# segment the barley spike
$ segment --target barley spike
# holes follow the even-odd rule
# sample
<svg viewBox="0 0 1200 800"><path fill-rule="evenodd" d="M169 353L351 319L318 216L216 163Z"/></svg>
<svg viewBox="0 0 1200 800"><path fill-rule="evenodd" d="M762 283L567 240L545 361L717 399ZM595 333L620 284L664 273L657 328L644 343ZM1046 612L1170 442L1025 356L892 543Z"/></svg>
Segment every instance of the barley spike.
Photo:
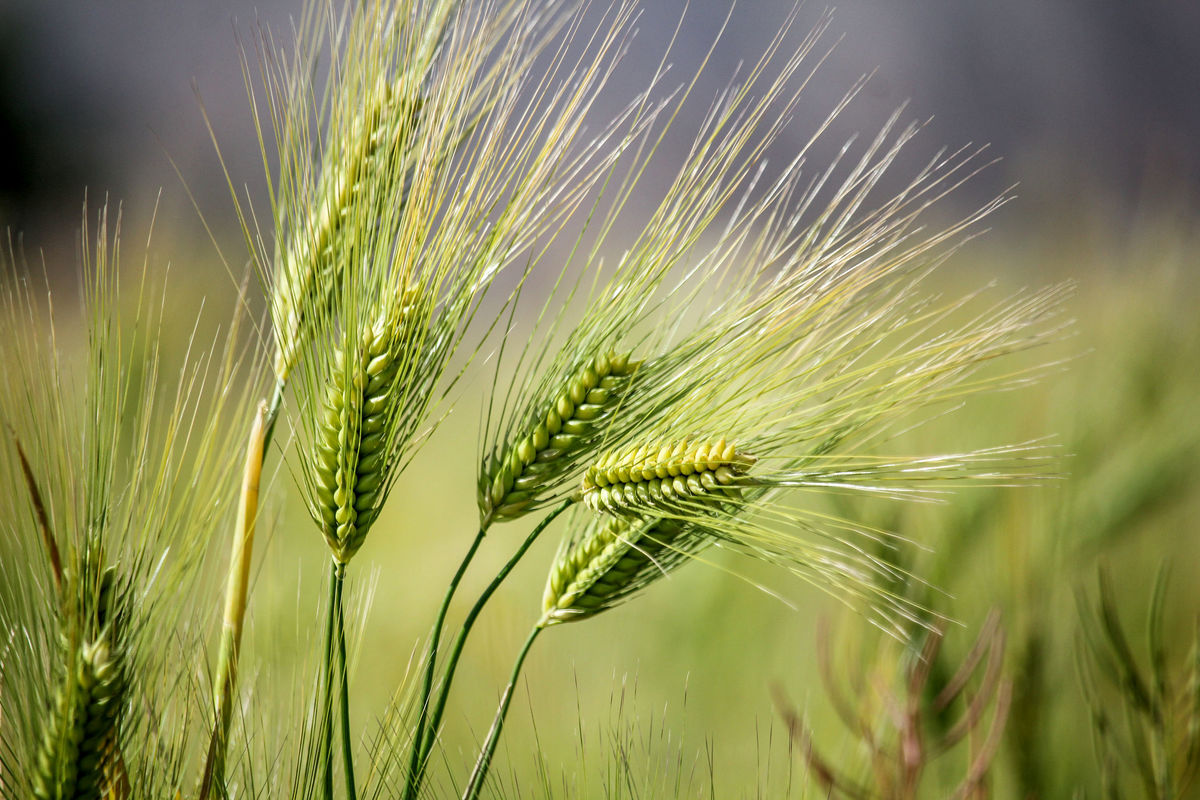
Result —
<svg viewBox="0 0 1200 800"><path fill-rule="evenodd" d="M608 517L594 520L585 533L564 549L552 567L544 594L542 626L585 619L613 606L668 571L690 552L689 545L702 533L697 526L670 519L633 520L621 517Z"/></svg>
<svg viewBox="0 0 1200 800"><path fill-rule="evenodd" d="M624 400L640 362L630 361L630 353L609 352L586 361L577 368L551 403L533 416L528 427L509 449L494 451L481 475L479 491L481 513L485 528L491 521L515 519L534 509L540 497L572 468L571 457L594 445L603 433L606 424Z"/></svg>
<svg viewBox="0 0 1200 800"><path fill-rule="evenodd" d="M420 96L407 88L404 80L382 83L368 95L365 108L345 133L336 158L321 179L313 209L305 224L294 229L279 268L279 278L272 298L277 340L275 368L279 380L286 380L308 335L308 317L314 307L327 303L337 281L335 271L341 261L337 256L337 249L346 247L344 222L354 213L356 204L374 201L363 197L368 177L396 156L413 130L422 102Z"/></svg>
<svg viewBox="0 0 1200 800"><path fill-rule="evenodd" d="M607 452L586 471L583 481L583 499L590 510L617 515L638 515L662 511L694 509L696 503L722 503L740 498L740 487L745 484L744 477L757 459L724 439L693 441L687 438L678 441L645 443Z"/></svg>
<svg viewBox="0 0 1200 800"><path fill-rule="evenodd" d="M33 782L34 796L40 800L100 800L108 791L108 783L119 771L116 764L120 713L125 699L126 682L116 640L116 628L107 621L114 584L114 572L110 567L101 578L94 619L98 630L96 637L73 646L65 633L59 637L66 668L51 710L49 724L44 732Z"/></svg>
<svg viewBox="0 0 1200 800"><path fill-rule="evenodd" d="M404 303L393 313L385 313L358 338L348 364L344 349L337 351L321 414L315 465L315 491L312 500L313 512L337 561L345 564L362 545L368 530L378 514L387 485L388 453L388 423L397 401L397 383L404 358L400 350L406 340L404 334L410 304Z"/></svg>

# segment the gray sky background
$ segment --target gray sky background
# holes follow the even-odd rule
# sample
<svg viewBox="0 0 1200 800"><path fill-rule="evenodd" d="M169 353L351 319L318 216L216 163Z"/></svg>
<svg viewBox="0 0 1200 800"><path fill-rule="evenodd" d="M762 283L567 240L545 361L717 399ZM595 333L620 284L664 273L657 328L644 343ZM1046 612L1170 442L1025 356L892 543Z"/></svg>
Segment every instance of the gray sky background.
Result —
<svg viewBox="0 0 1200 800"><path fill-rule="evenodd" d="M929 147L984 143L1005 160L959 199L969 203L1019 182L1019 202L994 223L1012 235L1053 215L1098 213L1118 225L1160 199L1193 203L1200 188L1200 2L1190 0L847 0L837 5L827 42L843 37L805 101L816 120L861 73L878 70L852 112L839 122L832 139L875 128L903 101L910 119L934 118L921 140ZM0 13L0 224L25 231L26 243L70 255L83 190L123 200L132 215L147 214L159 186L164 190L162 213L198 229L198 221L166 156L174 157L205 211L228 213L229 202L191 85L196 83L217 129L231 170L241 181L261 179L237 55L236 30L246 33L257 18L282 32L299 0L172 2L144 0L1 0ZM742 0L736 7L697 101L718 91L740 61L755 58L791 7L791 0ZM640 33L621 82L613 84L612 110L656 59L685 7L683 2L648 0L638 25ZM679 82L689 74L731 5L725 0L693 0L686 12L683 43L673 60ZM811 2L801 10L795 40L819 19L824 6ZM805 120L799 120L796 142L782 141L776 150L798 144Z"/></svg>

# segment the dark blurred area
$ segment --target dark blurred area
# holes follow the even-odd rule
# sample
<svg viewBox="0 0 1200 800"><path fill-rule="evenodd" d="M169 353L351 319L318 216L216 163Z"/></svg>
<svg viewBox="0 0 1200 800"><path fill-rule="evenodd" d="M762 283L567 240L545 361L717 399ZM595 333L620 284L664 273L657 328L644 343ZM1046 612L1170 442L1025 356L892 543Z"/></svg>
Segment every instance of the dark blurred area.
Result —
<svg viewBox="0 0 1200 800"><path fill-rule="evenodd" d="M1195 143L1200 140L1200 3L1177 0L1014 0L988 4L954 0L846 0L837 6L826 43L844 36L813 82L806 103L818 120L859 75L876 70L858 103L833 126L830 146L858 130L868 134L903 102L907 119L932 119L921 141L929 147L987 143L1002 163L958 196L959 203L975 203L1017 183L1021 201L992 224L1014 236L1077 215L1098 215L1117 227L1156 204L1194 206L1200 179ZM262 174L238 61L238 38L260 21L282 34L301 5L297 0L160 3L143 0L65 1L6 0L0 14L0 224L23 233L27 245L46 250L50 263L69 264L83 193L117 199L147 216L161 187L159 219L199 231L199 220L171 164L173 159L201 209L219 218L231 206L192 84L199 92L235 181L262 185ZM725 0L645 3L623 78L612 83L615 110L654 64L685 11L670 84L681 82L695 70L718 28L728 23L695 102L697 116L743 60L754 60L792 8L791 0L741 2L727 20ZM792 42L821 18L820 6L801 8ZM772 151L799 146L810 128L805 121ZM912 153L915 165L933 150Z"/></svg>

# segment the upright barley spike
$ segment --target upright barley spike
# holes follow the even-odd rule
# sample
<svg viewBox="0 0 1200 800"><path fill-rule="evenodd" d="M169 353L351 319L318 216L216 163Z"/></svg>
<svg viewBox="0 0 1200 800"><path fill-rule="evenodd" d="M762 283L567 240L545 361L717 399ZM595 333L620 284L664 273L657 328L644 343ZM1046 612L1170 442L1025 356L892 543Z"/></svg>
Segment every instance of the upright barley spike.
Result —
<svg viewBox="0 0 1200 800"><path fill-rule="evenodd" d="M94 595L84 581L74 580L75 597L88 597L83 607L76 606L60 637L64 669L44 733L33 780L34 796L40 800L98 800L110 792L110 784L121 771L118 762L118 733L127 685L116 616L112 614L115 598L115 570L110 568L103 572Z"/></svg>
<svg viewBox="0 0 1200 800"><path fill-rule="evenodd" d="M346 219L362 212L355 206L380 200L369 196L371 171L383 169L403 152L405 143L414 129L421 104L419 96L408 87L408 80L403 78L390 82L381 82L367 94L363 111L348 127L334 157L327 161L327 172L322 175L308 219L293 229L280 258L272 300L272 314L275 322L277 344L275 368L279 381L286 381L310 333L311 315L328 303L338 281L337 272L343 264L337 253L354 244L345 240L348 234Z"/></svg>
<svg viewBox="0 0 1200 800"><path fill-rule="evenodd" d="M313 512L336 559L344 564L357 552L379 511L388 476L388 422L399 399L397 385L404 356L400 352L405 340L409 303L398 303L362 331L350 350L337 350L320 418L319 439L316 443Z"/></svg>
<svg viewBox="0 0 1200 800"><path fill-rule="evenodd" d="M603 435L605 427L623 401L635 377L640 362L630 360L630 353L610 352L586 361L574 371L549 407L534 414L528 426L508 449L494 451L481 475L479 489L480 511L485 529L494 520L516 519L535 508L538 500L573 469L571 458L596 445Z"/></svg>
<svg viewBox="0 0 1200 800"><path fill-rule="evenodd" d="M331 726L334 692L339 696L342 754L347 798L356 797L349 709L343 602L345 567L361 546L385 499L395 471L400 416L411 369L422 360L410 351L420 347L414 321L417 291L400 294L387 294L383 299L384 308L370 325L343 333L343 346L333 351L310 457L310 509L333 553L322 690L323 706L320 739L322 751L322 780L327 798L332 796L333 760Z"/></svg>

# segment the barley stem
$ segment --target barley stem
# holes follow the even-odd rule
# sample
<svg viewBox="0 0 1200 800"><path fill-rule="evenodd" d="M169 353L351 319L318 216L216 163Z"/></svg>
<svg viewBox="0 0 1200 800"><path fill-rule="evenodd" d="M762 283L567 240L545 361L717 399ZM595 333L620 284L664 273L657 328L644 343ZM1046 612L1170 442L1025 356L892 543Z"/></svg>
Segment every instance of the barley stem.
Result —
<svg viewBox="0 0 1200 800"><path fill-rule="evenodd" d="M267 412L263 445L264 458L272 438L274 430L282 404L284 390L286 385L285 380L277 379L270 403Z"/></svg>
<svg viewBox="0 0 1200 800"><path fill-rule="evenodd" d="M333 559L330 574L328 610L324 637L322 671L321 715L318 735L321 763L323 797L327 800L333 800L333 761L332 716L334 669L334 630L336 623L336 612L338 595L340 584L338 574L345 566Z"/></svg>
<svg viewBox="0 0 1200 800"><path fill-rule="evenodd" d="M451 580L435 621L431 635L422 684L418 719L414 732L409 772L410 780L416 775L423 740L426 734L425 730L440 638L444 621L453 597L469 564L476 553L486 534L486 527L481 527L455 574Z"/></svg>
<svg viewBox="0 0 1200 800"><path fill-rule="evenodd" d="M335 562L334 573L335 577L334 598L336 610L337 667L340 678L340 709L342 736L342 750L347 800L357 800L355 785L350 727L348 685L344 617L343 595L345 563Z"/></svg>
<svg viewBox="0 0 1200 800"><path fill-rule="evenodd" d="M531 630L515 661L509 681L504 691L498 708L483 748L476 762L468 784L463 796L463 800L476 800L485 779L500 736L523 663L535 639L544 628L540 623Z"/></svg>
<svg viewBox="0 0 1200 800"><path fill-rule="evenodd" d="M259 405L247 447L241 495L229 568L223 624L216 675L214 679L215 724L201 783L200 798L206 798L223 783L225 755L237 676L238 659L246 606L267 424L267 406L265 402Z"/></svg>
<svg viewBox="0 0 1200 800"><path fill-rule="evenodd" d="M473 624L492 595L540 535L555 519L576 501L569 498L553 508L538 524L482 593L466 617L449 653L437 699L428 724L428 735L422 739L416 771L411 775L405 796L406 800L413 800L417 795L428 764L428 758L435 742L458 662Z"/></svg>

